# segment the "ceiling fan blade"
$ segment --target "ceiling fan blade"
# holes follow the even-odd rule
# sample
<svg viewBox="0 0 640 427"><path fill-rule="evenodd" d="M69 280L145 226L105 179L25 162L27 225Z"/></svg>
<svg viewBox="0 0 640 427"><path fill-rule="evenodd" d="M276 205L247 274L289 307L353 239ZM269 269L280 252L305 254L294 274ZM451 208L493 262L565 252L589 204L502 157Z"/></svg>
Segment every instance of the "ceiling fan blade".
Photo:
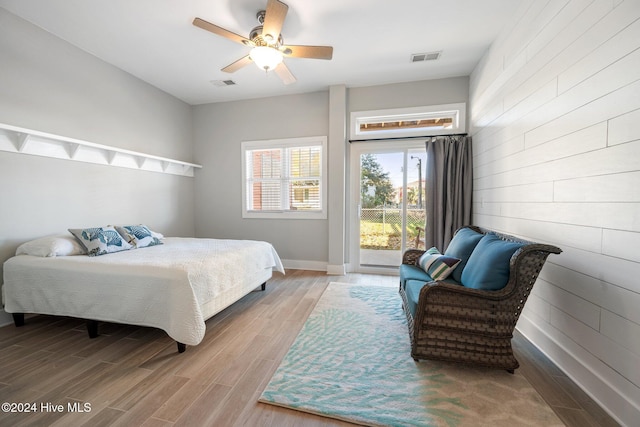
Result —
<svg viewBox="0 0 640 427"><path fill-rule="evenodd" d="M221 36L236 42L252 46L253 42L246 38L209 22L197 17L193 20L193 25Z"/></svg>
<svg viewBox="0 0 640 427"><path fill-rule="evenodd" d="M244 57L223 68L222 69L221 71L229 73L232 73L249 64L253 62L251 58L248 55Z"/></svg>
<svg viewBox="0 0 640 427"><path fill-rule="evenodd" d="M278 75L285 85L288 85L296 82L297 80L283 62L281 62L274 70L277 75Z"/></svg>
<svg viewBox="0 0 640 427"><path fill-rule="evenodd" d="M329 46L304 46L288 45L286 46L282 46L280 49L285 56L302 58L323 59L328 60L332 59L333 47Z"/></svg>
<svg viewBox="0 0 640 427"><path fill-rule="evenodd" d="M278 0L268 0L263 26L262 35L264 40L269 44L275 43L279 38L281 31L288 9L287 5Z"/></svg>

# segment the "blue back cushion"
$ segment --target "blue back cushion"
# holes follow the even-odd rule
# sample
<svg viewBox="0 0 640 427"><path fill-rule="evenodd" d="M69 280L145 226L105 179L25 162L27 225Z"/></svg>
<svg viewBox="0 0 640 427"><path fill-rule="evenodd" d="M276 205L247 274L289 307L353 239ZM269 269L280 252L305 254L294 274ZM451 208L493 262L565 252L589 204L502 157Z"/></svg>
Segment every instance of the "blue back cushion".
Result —
<svg viewBox="0 0 640 427"><path fill-rule="evenodd" d="M462 283L465 287L486 290L498 290L504 288L509 279L510 267L509 263L512 256L524 244L513 242L504 241L494 234L486 234L481 239L473 251L462 274Z"/></svg>
<svg viewBox="0 0 640 427"><path fill-rule="evenodd" d="M455 235L449 244L444 254L444 255L460 259L461 261L453 271L450 277L458 282L462 282L462 273L474 249L484 235L468 228L461 228Z"/></svg>

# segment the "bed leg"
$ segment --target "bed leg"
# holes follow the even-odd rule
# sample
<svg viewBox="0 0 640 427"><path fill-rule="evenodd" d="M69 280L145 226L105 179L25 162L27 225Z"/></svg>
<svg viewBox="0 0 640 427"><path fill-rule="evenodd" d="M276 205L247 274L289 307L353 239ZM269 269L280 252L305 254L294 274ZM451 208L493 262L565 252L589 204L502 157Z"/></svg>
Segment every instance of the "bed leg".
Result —
<svg viewBox="0 0 640 427"><path fill-rule="evenodd" d="M266 290L266 283L268 282L264 282L261 286L261 290L264 291Z"/></svg>
<svg viewBox="0 0 640 427"><path fill-rule="evenodd" d="M94 320L87 320L86 325L88 333L90 338L94 338L98 337L98 321Z"/></svg>
<svg viewBox="0 0 640 427"><path fill-rule="evenodd" d="M12 315L14 322L15 326L18 327L24 326L25 322L24 314L22 313L12 313Z"/></svg>
<svg viewBox="0 0 640 427"><path fill-rule="evenodd" d="M178 342L177 341L178 352L181 353L185 352L186 348L186 344L185 344Z"/></svg>

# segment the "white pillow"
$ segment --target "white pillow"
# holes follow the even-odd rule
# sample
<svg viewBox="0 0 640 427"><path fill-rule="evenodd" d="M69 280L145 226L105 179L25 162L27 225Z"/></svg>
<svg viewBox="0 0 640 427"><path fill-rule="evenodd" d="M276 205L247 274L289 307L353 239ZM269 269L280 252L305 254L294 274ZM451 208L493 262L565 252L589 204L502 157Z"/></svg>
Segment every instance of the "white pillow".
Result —
<svg viewBox="0 0 640 427"><path fill-rule="evenodd" d="M74 237L65 235L52 235L23 243L16 249L16 255L29 255L43 257L67 256L76 255L82 255L86 254L86 250L84 248Z"/></svg>

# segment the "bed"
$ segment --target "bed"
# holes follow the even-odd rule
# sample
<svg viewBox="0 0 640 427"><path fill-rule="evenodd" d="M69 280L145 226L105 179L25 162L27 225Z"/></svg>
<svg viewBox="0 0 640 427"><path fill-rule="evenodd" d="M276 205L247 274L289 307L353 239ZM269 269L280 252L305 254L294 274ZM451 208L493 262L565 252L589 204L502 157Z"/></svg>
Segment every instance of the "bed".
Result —
<svg viewBox="0 0 640 427"><path fill-rule="evenodd" d="M24 321L24 313L33 313L74 317L88 320L89 336L97 336L97 321L103 321L160 328L178 343L178 351L183 352L187 345L198 345L202 340L206 331L205 321L262 285L262 290L274 270L285 273L280 258L271 244L261 241L167 237L162 240L162 244L100 256L77 255L71 256L51 256L17 255L5 261L3 293L6 312L14 314L16 325Z"/></svg>

